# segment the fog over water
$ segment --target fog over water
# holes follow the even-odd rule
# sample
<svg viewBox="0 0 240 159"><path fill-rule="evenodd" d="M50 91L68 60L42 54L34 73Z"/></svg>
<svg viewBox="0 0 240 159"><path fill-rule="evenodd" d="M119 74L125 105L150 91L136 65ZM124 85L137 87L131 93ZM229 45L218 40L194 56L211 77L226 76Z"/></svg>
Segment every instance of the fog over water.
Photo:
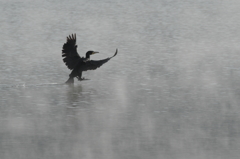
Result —
<svg viewBox="0 0 240 159"><path fill-rule="evenodd" d="M189 0L179 1L165 0L141 1L125 0L119 1L103 0L99 1L71 0L45 0L41 1L33 0L0 0L0 149L0 159L95 159L227 159L240 159L240 24L240 3L236 0ZM62 61L61 54L62 46L68 34L77 33L78 52L82 57L90 49L101 53L90 57L95 60L112 56L117 47L119 51L118 55L95 71L83 72L83 77L91 79L87 81L75 81L74 86L62 85L68 78L70 72Z"/></svg>

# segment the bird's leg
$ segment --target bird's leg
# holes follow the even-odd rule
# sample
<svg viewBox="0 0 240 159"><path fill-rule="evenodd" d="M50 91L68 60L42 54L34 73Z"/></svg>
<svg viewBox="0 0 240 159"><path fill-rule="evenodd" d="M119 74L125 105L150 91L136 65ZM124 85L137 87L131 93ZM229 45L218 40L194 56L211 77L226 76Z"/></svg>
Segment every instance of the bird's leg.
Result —
<svg viewBox="0 0 240 159"><path fill-rule="evenodd" d="M82 72L80 72L79 71L78 76L76 76L79 81L86 80L83 76L82 78Z"/></svg>

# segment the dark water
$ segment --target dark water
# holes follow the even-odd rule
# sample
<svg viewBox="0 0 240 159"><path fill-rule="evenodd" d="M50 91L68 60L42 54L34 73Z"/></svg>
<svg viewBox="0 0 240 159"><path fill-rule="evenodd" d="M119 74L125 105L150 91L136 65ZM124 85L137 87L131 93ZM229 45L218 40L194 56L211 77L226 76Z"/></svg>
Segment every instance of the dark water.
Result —
<svg viewBox="0 0 240 159"><path fill-rule="evenodd" d="M122 1L63 1L21 1L13 0L7 1L1 0L0 5L0 36L1 40L0 49L0 159L38 159L42 158L61 159L94 159L147 159L207 159L211 158L224 159L238 159L240 155L240 61L240 35L239 2L226 0L220 1L194 0L180 1ZM84 72L83 76L92 80L76 82L74 86L62 85L67 79L70 72L61 60L61 48L68 34L77 33L78 52L82 57L87 50L97 50L100 54L92 56L93 60L112 56L117 47L120 53L99 69L95 71Z"/></svg>

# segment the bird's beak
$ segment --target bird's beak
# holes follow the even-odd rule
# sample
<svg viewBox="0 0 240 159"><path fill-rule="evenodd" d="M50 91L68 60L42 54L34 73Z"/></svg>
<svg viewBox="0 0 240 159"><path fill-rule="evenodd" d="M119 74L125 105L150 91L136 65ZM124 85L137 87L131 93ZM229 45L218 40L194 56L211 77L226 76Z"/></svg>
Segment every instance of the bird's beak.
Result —
<svg viewBox="0 0 240 159"><path fill-rule="evenodd" d="M95 54L100 52L95 52L95 51L91 54Z"/></svg>

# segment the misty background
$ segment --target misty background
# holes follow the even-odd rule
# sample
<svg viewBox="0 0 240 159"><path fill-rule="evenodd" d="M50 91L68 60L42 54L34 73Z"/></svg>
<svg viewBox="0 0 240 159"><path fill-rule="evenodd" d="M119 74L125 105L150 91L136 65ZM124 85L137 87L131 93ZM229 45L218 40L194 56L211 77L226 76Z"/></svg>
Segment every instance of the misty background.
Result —
<svg viewBox="0 0 240 159"><path fill-rule="evenodd" d="M212 158L223 159L240 159L240 69L240 3L236 0L185 0L181 1L165 0L140 1L128 0L115 1L107 0L96 1L76 0L45 0L41 1L33 0L0 0L0 149L0 159L38 159L42 158L61 159L90 159L94 158L105 159L204 159ZM84 72L82 76L91 80L80 82L76 80L74 86L60 85L66 81L70 72L62 61L61 52L62 46L66 41L66 36L73 33L77 34L78 53L83 57L88 50L100 51L100 54L92 55L92 59L97 60L112 56L117 47L119 51L118 55L95 71Z"/></svg>

